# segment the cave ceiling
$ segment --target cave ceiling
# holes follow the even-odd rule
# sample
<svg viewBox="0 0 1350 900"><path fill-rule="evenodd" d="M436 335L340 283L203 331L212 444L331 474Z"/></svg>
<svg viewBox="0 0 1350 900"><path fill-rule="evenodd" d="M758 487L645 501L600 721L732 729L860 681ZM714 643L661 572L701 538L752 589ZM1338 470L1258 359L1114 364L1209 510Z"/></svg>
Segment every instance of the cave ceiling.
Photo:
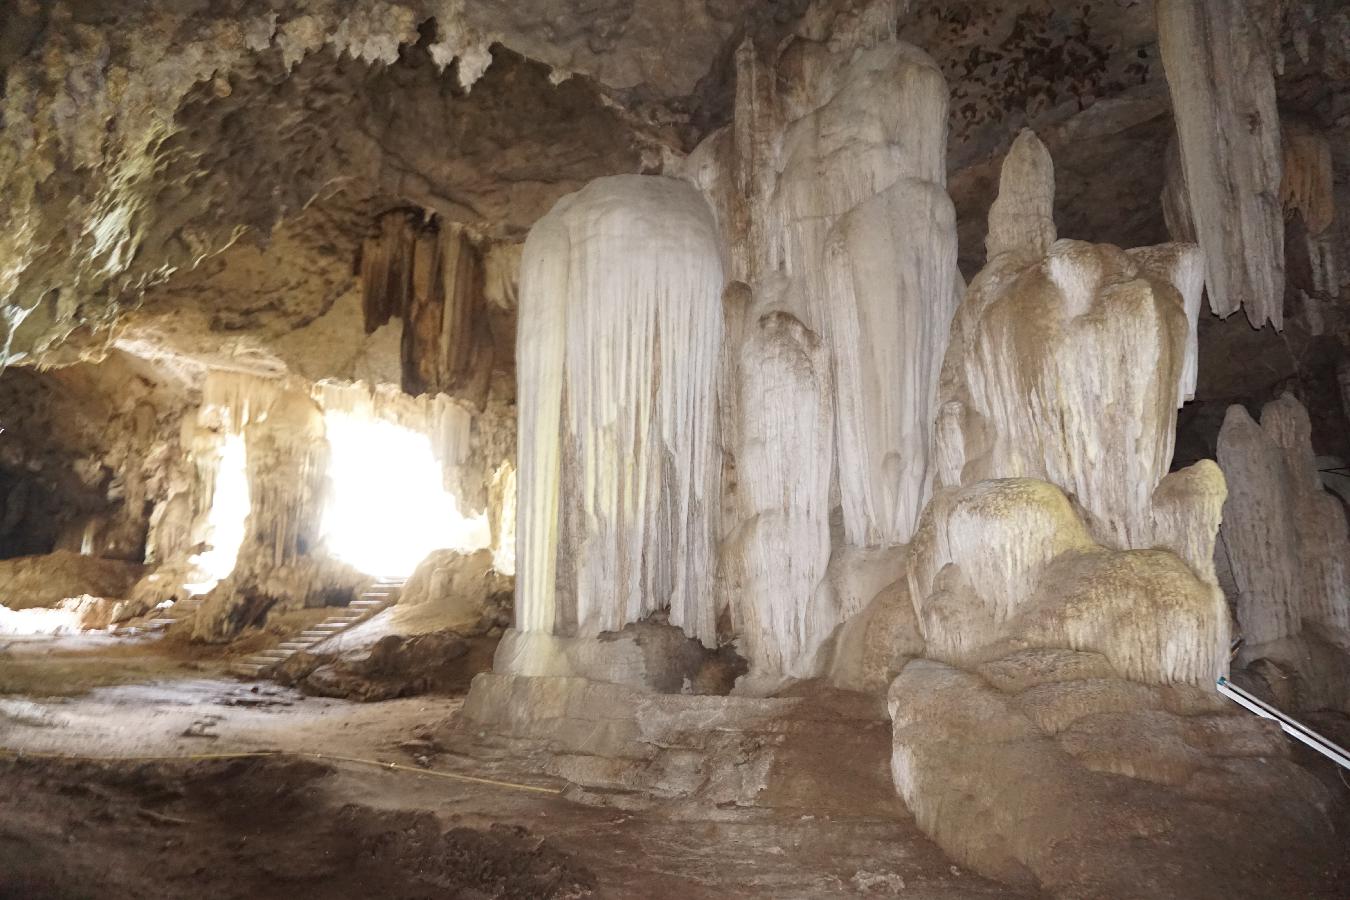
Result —
<svg viewBox="0 0 1350 900"><path fill-rule="evenodd" d="M815 19L849 13L854 4L725 0L476 0L305 0L301 2L11 2L0 5L0 295L10 363L57 365L97 356L113 345L220 365L323 374L326 363L305 358L304 335L318 336L351 298L362 239L379 213L403 206L468 226L483 240L517 240L557 199L600 175L659 170L730 119L735 48L747 39L771 48L789 34L829 33ZM1057 217L1062 235L1135 247L1167 239L1159 196L1173 127L1150 0L915 2L897 4L897 32L934 56L951 90L947 179L958 216L960 266L968 277L984 262L983 229L1003 153L1022 126L1036 128L1055 159ZM1281 112L1331 134L1339 181L1349 172L1350 20L1334 0L1301 0L1271 12L1282 50Z"/></svg>

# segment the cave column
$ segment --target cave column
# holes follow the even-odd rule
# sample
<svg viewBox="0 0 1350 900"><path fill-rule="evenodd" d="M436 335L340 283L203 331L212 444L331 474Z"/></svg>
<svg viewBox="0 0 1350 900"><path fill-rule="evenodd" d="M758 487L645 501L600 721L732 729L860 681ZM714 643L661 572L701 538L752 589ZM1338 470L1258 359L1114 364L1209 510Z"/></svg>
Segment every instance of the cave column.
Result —
<svg viewBox="0 0 1350 900"><path fill-rule="evenodd" d="M716 386L722 343L723 263L710 207L692 186L669 178L618 176L599 179L560 201L529 233L521 263L519 339L519 461L516 622L521 631L596 636L668 608L671 623L710 647L716 642L712 585L721 460L716 440Z"/></svg>

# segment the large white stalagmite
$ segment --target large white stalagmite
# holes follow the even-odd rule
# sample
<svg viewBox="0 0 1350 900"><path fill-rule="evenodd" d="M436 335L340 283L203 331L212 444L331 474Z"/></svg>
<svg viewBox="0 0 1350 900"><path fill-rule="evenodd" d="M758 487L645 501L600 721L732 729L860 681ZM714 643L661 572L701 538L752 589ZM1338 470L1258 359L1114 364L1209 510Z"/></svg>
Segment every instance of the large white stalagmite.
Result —
<svg viewBox="0 0 1350 900"><path fill-rule="evenodd" d="M1300 633L1306 620L1341 630L1350 629L1350 546L1346 518L1338 500L1322 488L1314 460L1307 412L1291 394L1264 405L1259 426L1241 405L1230 406L1219 435L1218 456L1230 487L1220 535L1232 567L1237 588L1236 615L1248 645L1256 646Z"/></svg>
<svg viewBox="0 0 1350 900"><path fill-rule="evenodd" d="M1071 493L1087 513L1096 540L1118 548L1149 546L1153 538L1152 493L1169 471L1175 434L1175 409L1193 391L1200 260L1195 245L1175 244L1126 252L1110 245L1058 240L1046 248L1047 227L1019 231L999 222L1000 202L991 215L991 246L1000 250L972 283L954 322L943 377L937 439L940 484L952 487L990 478L1027 477L1043 479ZM1017 208L1050 207L1054 175L1038 139L1024 132L1006 162L999 195L1011 192ZM1043 160L1032 166L1024 157Z"/></svg>
<svg viewBox="0 0 1350 900"><path fill-rule="evenodd" d="M716 438L716 390L723 329L721 299L724 278L715 222L706 201L687 183L660 177L618 176L598 179L563 199L530 231L521 260L519 339L519 516L517 526L517 627L525 631L590 635L614 631L668 605L671 622L710 646L716 641L712 583L721 461Z"/></svg>
<svg viewBox="0 0 1350 900"><path fill-rule="evenodd" d="M1195 245L1172 244L1134 250L1053 238L1053 166L1036 136L1024 131L1008 154L990 224L990 261L972 283L956 317L942 375L940 416L935 441L941 489L928 506L909 552L909 588L930 655L962 665L1021 645L1099 651L1123 677L1139 680L1204 682L1225 667L1228 620L1211 561L1225 490L1221 473L1208 461L1169 475L1177 407L1193 392L1201 259Z"/></svg>
<svg viewBox="0 0 1350 900"><path fill-rule="evenodd" d="M1284 291L1284 231L1280 200L1282 153L1272 62L1273 51L1257 22L1260 11L1250 4L1228 0L1158 0L1156 7L1160 48L1172 99L1190 211L1196 236L1206 255L1208 294L1212 311L1224 318L1244 306L1250 323L1258 328L1269 322L1281 329Z"/></svg>

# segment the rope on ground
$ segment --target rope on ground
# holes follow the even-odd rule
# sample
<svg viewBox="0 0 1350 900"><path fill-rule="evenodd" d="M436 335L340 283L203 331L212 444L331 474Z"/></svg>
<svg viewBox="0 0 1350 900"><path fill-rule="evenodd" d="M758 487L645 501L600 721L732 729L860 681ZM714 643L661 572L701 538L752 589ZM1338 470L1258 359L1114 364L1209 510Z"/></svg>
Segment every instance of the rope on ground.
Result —
<svg viewBox="0 0 1350 900"><path fill-rule="evenodd" d="M72 762L150 762L218 760L269 757L298 757L330 762L364 765L389 770L405 772L522 791L552 795L562 795L563 789L531 785L458 773L422 768L399 763L307 751L262 750L176 755L123 756L117 755L95 756L37 752L0 748L0 757L15 759L45 759Z"/></svg>

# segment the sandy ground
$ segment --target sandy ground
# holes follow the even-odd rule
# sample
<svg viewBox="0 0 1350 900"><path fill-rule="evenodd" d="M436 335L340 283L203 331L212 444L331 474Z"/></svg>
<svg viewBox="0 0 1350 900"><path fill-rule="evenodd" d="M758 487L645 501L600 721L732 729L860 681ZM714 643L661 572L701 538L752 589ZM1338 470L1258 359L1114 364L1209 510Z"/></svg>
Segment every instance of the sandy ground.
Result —
<svg viewBox="0 0 1350 900"><path fill-rule="evenodd" d="M561 790L508 760L454 756L435 745L434 735L454 720L462 701L456 697L423 697L368 704L309 697L266 683L239 682L219 675L221 661L191 662L171 643L80 640L0 645L0 747L29 756L0 758L0 897L416 897L811 898L844 897L968 898L1024 896L960 870L907 819L763 816L668 819L659 809L625 812L573 802L563 796L448 778L412 770L419 767ZM289 756L273 758L79 762L44 756L185 757L260 750L331 754L408 765L409 771Z"/></svg>

